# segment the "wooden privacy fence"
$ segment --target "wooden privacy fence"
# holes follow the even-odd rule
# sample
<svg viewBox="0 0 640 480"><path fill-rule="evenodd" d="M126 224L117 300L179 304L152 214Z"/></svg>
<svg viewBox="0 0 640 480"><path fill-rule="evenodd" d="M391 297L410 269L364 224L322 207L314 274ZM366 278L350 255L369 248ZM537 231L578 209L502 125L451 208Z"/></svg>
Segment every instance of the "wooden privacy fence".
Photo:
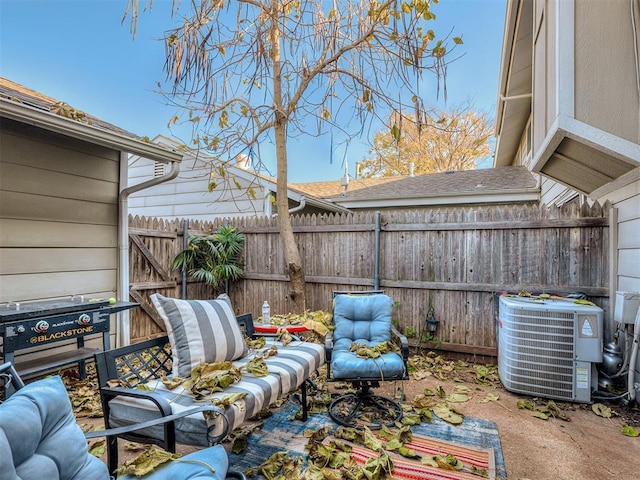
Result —
<svg viewBox="0 0 640 480"><path fill-rule="evenodd" d="M604 309L609 307L609 262L608 207L571 205L560 208L541 206L494 206L470 209L450 209L416 212L394 212L293 216L293 227L303 260L307 283L307 309L331 310L332 291L382 288L397 302L394 314L401 330L416 335L412 342L417 343L424 328L428 309L432 307L439 324L435 339L437 348L459 352L494 355L496 346L494 294L501 291L563 293L582 292ZM268 299L272 313L287 313L290 309L290 288L276 219L260 217L219 220L210 223L188 222L188 233L210 232L224 222L236 225L246 236L244 252L245 278L231 285L230 295L237 311L259 315L261 302ZM132 297L144 305L149 293L158 291L166 295L181 296L180 273L168 270L174 254L182 248L184 220L165 221L130 217ZM153 336L161 331L160 319L148 320L153 311L149 308L132 313L132 339ZM206 286L188 283L187 298L203 298L213 294Z"/></svg>

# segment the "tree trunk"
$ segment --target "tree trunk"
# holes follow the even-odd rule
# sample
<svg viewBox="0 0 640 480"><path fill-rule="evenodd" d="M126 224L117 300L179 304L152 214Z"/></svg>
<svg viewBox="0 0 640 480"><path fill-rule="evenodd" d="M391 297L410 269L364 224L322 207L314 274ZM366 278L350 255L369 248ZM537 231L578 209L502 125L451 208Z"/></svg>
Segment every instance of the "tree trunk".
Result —
<svg viewBox="0 0 640 480"><path fill-rule="evenodd" d="M280 179L286 179L287 168L286 159L286 145L280 143L279 137L285 137L285 126L276 126L277 173L277 203L278 219L280 230L280 235L283 243L286 265L291 284L291 288L289 295L292 305L291 309L295 313L303 313L306 307L306 294L305 289L306 283L299 249L294 236L291 222L291 218L288 209L287 182Z"/></svg>
<svg viewBox="0 0 640 480"><path fill-rule="evenodd" d="M273 8L271 26L271 53L273 64L273 82L275 126L274 125L277 165L277 197L276 202L281 239L283 243L286 265L291 284L289 295L291 302L291 310L295 313L303 313L306 307L305 277L300 254L293 232L288 202L288 183L286 139L287 131L288 113L282 105L282 89L280 43L280 2L276 1Z"/></svg>

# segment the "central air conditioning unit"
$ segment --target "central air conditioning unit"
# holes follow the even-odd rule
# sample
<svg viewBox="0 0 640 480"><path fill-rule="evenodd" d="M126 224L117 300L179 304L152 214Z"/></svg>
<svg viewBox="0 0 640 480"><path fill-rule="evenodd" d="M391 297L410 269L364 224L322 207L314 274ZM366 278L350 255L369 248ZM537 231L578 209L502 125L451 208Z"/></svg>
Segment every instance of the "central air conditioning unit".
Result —
<svg viewBox="0 0 640 480"><path fill-rule="evenodd" d="M501 381L508 391L561 400L591 403L591 394L597 387L598 375L596 364L603 361L603 310L596 306L575 303L575 299L565 298L516 297L501 295L499 300L498 323L498 370Z"/></svg>

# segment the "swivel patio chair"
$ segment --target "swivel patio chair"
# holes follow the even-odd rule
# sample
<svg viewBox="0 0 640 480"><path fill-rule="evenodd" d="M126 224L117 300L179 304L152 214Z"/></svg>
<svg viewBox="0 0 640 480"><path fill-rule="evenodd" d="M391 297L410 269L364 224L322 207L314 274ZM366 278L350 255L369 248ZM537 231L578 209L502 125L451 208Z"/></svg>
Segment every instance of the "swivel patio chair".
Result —
<svg viewBox="0 0 640 480"><path fill-rule="evenodd" d="M356 392L342 395L333 400L329 407L329 415L338 424L350 427L359 427L366 426L372 429L377 429L384 425L390 426L402 418L402 409L398 402L386 397L375 395L371 389L380 386L381 381L399 381L407 379L407 363L409 351L407 339L392 325L392 315L393 303L390 297L379 291L371 292L334 292L333 320L335 325L335 330L327 335L325 346L328 381L334 382L338 381L350 383L356 388ZM398 351L387 351L381 346L396 345Z"/></svg>
<svg viewBox="0 0 640 480"><path fill-rule="evenodd" d="M106 465L99 459L89 453L86 439L121 433L124 429L103 430L84 434L76 422L65 386L59 376L51 376L25 385L10 362L0 365L0 387L4 387L5 393L16 390L11 396L0 402L0 480L29 480L39 478L54 478L62 480L113 480ZM168 462L143 477L128 475L118 477L119 480L131 480L138 478L145 480L164 480L245 479L244 474L228 471L228 458L225 450L220 444L190 454L177 460ZM130 430L149 426L150 421L145 423L126 427ZM164 417L162 423L176 419Z"/></svg>

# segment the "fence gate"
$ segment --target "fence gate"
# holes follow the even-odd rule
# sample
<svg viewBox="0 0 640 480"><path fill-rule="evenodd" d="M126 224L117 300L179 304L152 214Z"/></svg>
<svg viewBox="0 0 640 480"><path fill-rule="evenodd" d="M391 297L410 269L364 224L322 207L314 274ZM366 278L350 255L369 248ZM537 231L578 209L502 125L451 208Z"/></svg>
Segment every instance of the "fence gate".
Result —
<svg viewBox="0 0 640 480"><path fill-rule="evenodd" d="M131 341L155 336L165 331L164 323L151 304L149 295L158 292L168 296L179 296L179 286L176 273L170 271L171 260L175 254L176 242L178 235L175 228L165 230L157 219L148 219L153 225L129 227L129 245L130 253L129 257L130 281L129 294L132 300L140 304L140 308L132 310L130 315L131 327ZM143 223L146 219L136 218L134 223ZM150 317L152 322L147 321Z"/></svg>

